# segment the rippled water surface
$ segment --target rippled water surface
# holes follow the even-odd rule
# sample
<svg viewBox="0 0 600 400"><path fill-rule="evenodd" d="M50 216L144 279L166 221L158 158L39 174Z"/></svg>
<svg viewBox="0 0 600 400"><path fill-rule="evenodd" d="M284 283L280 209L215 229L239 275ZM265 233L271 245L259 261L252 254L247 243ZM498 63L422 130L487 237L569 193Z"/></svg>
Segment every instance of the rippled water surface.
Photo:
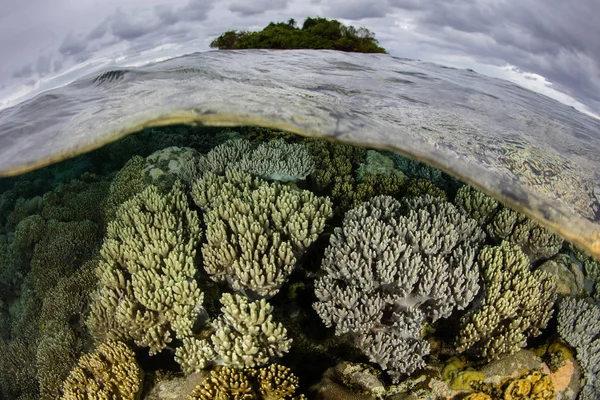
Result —
<svg viewBox="0 0 600 400"><path fill-rule="evenodd" d="M91 149L146 125L191 121L212 125L255 123L283 128L309 136L330 137L345 141L393 149L430 163L457 175L517 208L600 256L600 187L600 122L569 107L508 82L483 76L472 71L447 68L432 64L382 55L349 54L324 51L232 51L194 54L140 68L108 71L81 79L65 87L47 92L20 105L0 111L0 174L11 174Z"/></svg>

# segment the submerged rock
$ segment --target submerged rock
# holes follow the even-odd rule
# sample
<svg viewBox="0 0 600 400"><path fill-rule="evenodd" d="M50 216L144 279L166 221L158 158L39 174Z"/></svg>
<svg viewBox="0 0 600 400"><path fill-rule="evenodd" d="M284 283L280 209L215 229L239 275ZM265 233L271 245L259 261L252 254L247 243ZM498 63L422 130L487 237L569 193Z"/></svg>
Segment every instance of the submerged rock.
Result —
<svg viewBox="0 0 600 400"><path fill-rule="evenodd" d="M576 296L582 294L584 290L584 275L582 269L565 254L558 254L558 255L542 264L538 269L542 271L546 271L556 279L556 290L559 295L567 295Z"/></svg>
<svg viewBox="0 0 600 400"><path fill-rule="evenodd" d="M189 162L198 156L198 152L194 149L187 147L182 147L172 146L156 151L146 158L146 165L142 172L142 174L147 181L161 188L162 190L167 191L172 187L174 183L181 175L183 167Z"/></svg>
<svg viewBox="0 0 600 400"><path fill-rule="evenodd" d="M342 362L334 367L330 368L325 372L321 381L312 388L315 394L315 399L320 400L340 400L344 399L353 400L362 400L383 399L386 392L386 388L380 377L380 373L368 365L346 362Z"/></svg>

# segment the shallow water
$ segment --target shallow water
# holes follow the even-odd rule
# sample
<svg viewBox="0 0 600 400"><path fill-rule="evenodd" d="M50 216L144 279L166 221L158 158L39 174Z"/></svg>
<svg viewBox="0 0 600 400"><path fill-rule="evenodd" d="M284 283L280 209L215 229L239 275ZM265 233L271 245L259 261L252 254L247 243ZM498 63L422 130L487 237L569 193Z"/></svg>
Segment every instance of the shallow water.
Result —
<svg viewBox="0 0 600 400"><path fill-rule="evenodd" d="M78 390L105 390L93 385L100 364L115 385L124 385L121 398L187 398L210 370L225 374L219 365L239 366L213 338L227 328L232 342L252 318L228 316L223 293L231 293L252 302L263 298L271 305L274 328L261 328L276 341L245 330L262 352L272 351L265 362L249 350L254 365L236 380L246 382L255 398L286 398L261 379L268 365L281 364L300 381L295 394L330 400L337 393L367 392L384 399L409 394L432 395L456 396L502 390L490 384L469 388L468 382L520 373L513 363L524 358L529 372L514 384L540 380L537 387L557 392L563 398L575 398L580 376L571 372L568 389L559 378L581 361L582 353L560 360L554 292L558 290L562 296L594 296L598 277L585 263L593 261L522 216L509 232L499 233L497 216L510 210L498 205L484 217L460 200L465 184L441 171L396 154L304 138L292 133L255 127L213 128L178 125L144 130L86 154L21 175L0 180L0 376L0 399L71 399ZM523 256L524 266L517 280L530 282L516 290L511 300L519 303L519 314L511 315L488 335L497 338L505 327L532 309L518 293L534 295L537 316L545 306L551 314L538 318L539 332L524 330L525 343L494 362L483 356L482 349L495 348L487 339L460 350L469 316L476 315L492 283L486 281L485 262L476 261L486 247L498 250L503 238ZM243 277L252 265L242 264L237 270L215 255L224 249L218 235L222 226L231 245L226 252L240 262L255 251L254 271L264 271L271 262L260 255L276 248L274 272L280 280L248 281ZM381 194L395 200L359 224L358 237L352 236L351 220L361 205ZM333 317L323 310L334 310L325 293L336 288L358 288L357 306L338 304L342 317ZM264 169L265 159L251 157L261 147L282 141L294 157L270 155L281 162ZM259 177L241 193L231 191L237 181L224 171L234 165ZM366 261L345 278L335 274L339 267L352 264L342 257L344 246ZM185 340L209 340L212 350L196 349L190 353L205 356L206 362L190 356ZM305 235L290 227L303 214L312 232L301 244L293 241ZM358 326L351 312L367 313L380 300L387 305ZM247 139L243 154L216 157L218 146L238 146ZM409 269L384 278L378 263L400 266L409 261ZM192 304L186 311L189 331L174 322L173 310ZM127 305L147 316L142 329L133 329L134 314L126 313ZM265 241L252 241L243 229L248 217ZM394 345L378 353L373 342L381 332L391 335L382 342ZM295 215L288 207L312 200L321 213L302 208ZM315 168L291 173L305 155ZM228 214L248 207L258 214L241 214L222 225ZM275 234L292 248L293 259L286 259ZM103 271L120 271L125 285L113 282ZM199 288L178 299L184 281ZM173 265L164 261L172 254L188 254ZM413 279L426 279L415 286L408 283L410 271L419 271ZM544 270L560 283L549 288ZM170 340L157 340L149 331L169 335ZM132 257L138 251L152 253L151 259ZM185 194L177 201L167 196L179 190ZM276 215L285 209L287 216L279 226ZM412 243L412 253L393 244ZM76 374L78 362L83 369L89 381ZM443 210L450 210L445 220L435 220ZM387 252L397 252L398 260L390 262ZM401 363L415 357L416 368ZM191 246L186 251L176 245L180 240ZM517 352L519 347L535 350L541 359L532 352ZM127 371L127 380L110 366ZM146 197L150 186L155 184L154 197ZM157 229L150 237L144 234L151 225ZM419 234L434 235L433 245ZM525 240L520 233L525 225L530 233ZM206 394L216 389L204 380ZM401 354L402 345L413 346L407 354ZM223 201L220 212L210 201ZM130 250L115 251L114 242ZM588 384L596 376L587 368ZM405 237L402 228L418 235ZM92 352L92 362L80 356ZM421 196L429 201L410 203ZM385 362L381 354L393 355ZM425 377L430 387L419 382ZM160 243L166 248L153 250Z"/></svg>
<svg viewBox="0 0 600 400"><path fill-rule="evenodd" d="M325 137L399 151L453 174L509 204L600 257L600 175L600 122L558 102L505 81L485 77L472 71L447 68L432 64L382 55L349 54L326 51L231 51L193 54L146 67L108 71L81 79L63 88L50 91L20 105L0 111L0 174L11 174L91 149L147 125L195 121L210 125L232 125L252 123L281 128L308 136Z"/></svg>

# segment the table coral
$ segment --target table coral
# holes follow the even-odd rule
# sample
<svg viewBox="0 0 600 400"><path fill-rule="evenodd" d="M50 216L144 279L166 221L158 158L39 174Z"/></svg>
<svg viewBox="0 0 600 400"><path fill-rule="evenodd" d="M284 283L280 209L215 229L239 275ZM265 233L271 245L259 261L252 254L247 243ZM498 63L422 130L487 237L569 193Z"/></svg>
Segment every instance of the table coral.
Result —
<svg viewBox="0 0 600 400"><path fill-rule="evenodd" d="M485 284L485 293L480 305L476 309L464 316L461 322L461 329L457 341L457 351L463 352L469 349L489 360L497 359L505 354L512 354L525 346L528 337L534 337L540 334L552 315L552 310L556 296L554 280L544 271L530 271L529 259L518 246L505 241L499 246L486 247L480 251L477 262Z"/></svg>
<svg viewBox="0 0 600 400"><path fill-rule="evenodd" d="M336 229L330 240L322 265L325 275L315 282L315 293L319 300L313 306L327 327L335 327L336 335L350 333L359 347L374 362L379 363L394 379L424 366L423 356L429 353L429 345L422 337L422 330L426 321L433 322L440 318L448 317L454 309L462 309L468 305L478 291L478 272L473 267L476 247L485 239L475 220L466 216L450 203L428 196L405 199L400 202L388 196L378 196L345 214L343 227Z"/></svg>

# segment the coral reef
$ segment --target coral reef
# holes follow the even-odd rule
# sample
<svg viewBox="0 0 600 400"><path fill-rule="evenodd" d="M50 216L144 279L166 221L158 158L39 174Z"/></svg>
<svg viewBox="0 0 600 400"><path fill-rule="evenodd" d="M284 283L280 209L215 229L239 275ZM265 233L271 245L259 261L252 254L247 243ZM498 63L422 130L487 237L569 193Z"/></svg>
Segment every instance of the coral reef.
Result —
<svg viewBox="0 0 600 400"><path fill-rule="evenodd" d="M77 366L70 373L63 385L63 393L62 400L111 399L136 400L139 396L142 387L143 373L135 359L135 354L122 342L109 340L101 345L92 353L84 355L80 358Z"/></svg>
<svg viewBox="0 0 600 400"><path fill-rule="evenodd" d="M204 217L207 241L202 247L205 271L216 281L228 281L233 289L250 296L270 297L277 293L296 265L298 260L324 229L325 222L331 214L331 202L326 198L320 198L308 191L295 189L278 183L268 183L239 170L227 168L223 177L209 171L192 184L192 196L197 205L205 211Z"/></svg>
<svg viewBox="0 0 600 400"><path fill-rule="evenodd" d="M552 233L527 217L501 205L494 199L486 195L482 192L466 184L457 191L455 203L480 223L491 238L498 242L506 240L519 245L532 262L549 259L559 252L563 244L563 239L559 236Z"/></svg>
<svg viewBox="0 0 600 400"><path fill-rule="evenodd" d="M84 317L90 293L95 289L97 282L94 269L96 262L90 261L83 266L70 276L62 278L54 290L49 291L43 302L40 318L44 322L36 353L37 376L40 390L40 400L52 400L61 397L62 383L76 363L79 356L83 351L88 350L92 347L91 339L87 333Z"/></svg>
<svg viewBox="0 0 600 400"><path fill-rule="evenodd" d="M325 324L335 327L336 335L351 333L364 353L396 379L402 374L407 374L424 366L423 356L429 353L429 344L422 339L422 330L426 321L433 322L440 318L448 317L454 309L464 309L479 290L477 270L473 268L476 247L483 241L484 237L475 220L469 218L448 202L428 196L406 199L400 202L388 196L379 196L346 213L342 227L336 229L330 240L330 246L326 249L322 267L326 275L315 281L315 293L319 300L313 306Z"/></svg>
<svg viewBox="0 0 600 400"><path fill-rule="evenodd" d="M480 251L477 261L485 286L485 293L480 305L461 319L461 330L457 339L457 351L463 352L469 349L488 360L496 359L507 354L512 354L525 346L527 338L539 335L552 315L552 309L556 297L554 280L544 271L530 271L529 259L518 246L505 241L500 246L486 247Z"/></svg>
<svg viewBox="0 0 600 400"><path fill-rule="evenodd" d="M35 352L29 348L35 344L27 340L18 338L13 340L0 342L0 398L5 399L17 399L21 400L37 399L38 385L36 378L36 367Z"/></svg>
<svg viewBox="0 0 600 400"><path fill-rule="evenodd" d="M237 165L242 170L264 179L288 182L303 180L314 171L314 163L312 158L306 147L301 144L289 144L280 138L272 141L262 143L254 150L244 155Z"/></svg>
<svg viewBox="0 0 600 400"><path fill-rule="evenodd" d="M209 339L199 339L192 337L184 338L183 345L176 350L176 359L182 367L185 373L197 372L211 364L230 366L235 368L252 367L264 365L271 361L275 357L280 357L289 351L291 340L287 338L287 332L282 324L274 322L272 318L273 307L264 299L258 301L250 302L242 295L224 293L221 299L223 313L212 324L214 331Z"/></svg>
<svg viewBox="0 0 600 400"><path fill-rule="evenodd" d="M559 303L558 320L558 331L562 338L566 340L568 344L575 348L577 358L585 374L585 384L579 396L579 400L590 400L600 398L600 306L592 304L583 299L569 298L565 298Z"/></svg>
<svg viewBox="0 0 600 400"><path fill-rule="evenodd" d="M596 303L600 297L600 264L524 216L503 206L496 200L428 166L393 153L312 139L259 127L240 128L239 133L225 129L182 126L150 128L85 155L18 177L0 180L0 398L23 400L86 399L175 399L192 395L191 399L305 399L299 392L299 378L316 399L550 399L573 400L582 386L581 400L600 398L600 308L589 299L581 300L595 284ZM557 291L563 298L558 309L558 340L553 320L547 335L538 337L551 317ZM142 390L144 369L150 378Z"/></svg>
<svg viewBox="0 0 600 400"><path fill-rule="evenodd" d="M134 156L122 167L111 182L105 202L104 209L105 220L108 222L114 219L120 205L142 191L147 187L143 177L143 173L146 163L143 157L139 156Z"/></svg>
<svg viewBox="0 0 600 400"><path fill-rule="evenodd" d="M145 165L141 173L143 180L158 187L163 191L168 191L174 185L175 181L179 178L190 161L198 157L198 152L194 149L187 147L170 146L154 152L145 159Z"/></svg>
<svg viewBox="0 0 600 400"><path fill-rule="evenodd" d="M600 301L600 262L594 259L589 255L570 244L569 244L568 248L575 258L577 260L581 263L587 279L593 283L593 294L596 300L596 301Z"/></svg>
<svg viewBox="0 0 600 400"><path fill-rule="evenodd" d="M66 184L62 184L53 190L44 194L42 210L40 215L44 218L48 220L54 219L60 221L77 221L88 220L104 225L103 205L109 191L109 183L103 180L99 177L91 174L84 174L78 179Z"/></svg>
<svg viewBox="0 0 600 400"><path fill-rule="evenodd" d="M298 378L286 367L275 363L267 367L256 369L249 368L241 370L237 370L227 367L220 367L212 371L210 377L197 386L191 395L189 400L207 400L222 399L245 400L306 400L305 396L301 394L296 394L298 387Z"/></svg>
<svg viewBox="0 0 600 400"><path fill-rule="evenodd" d="M385 175L398 174L404 177L404 174L395 168L394 161L387 155L375 150L367 150L365 162L361 164L356 171L356 176L359 181L363 181L366 176L375 175Z"/></svg>
<svg viewBox="0 0 600 400"><path fill-rule="evenodd" d="M539 266L537 270L548 272L555 280L557 284L557 294L561 295L574 296L582 295L585 289L584 284L584 275L582 270L576 262L574 262L570 256L566 254L559 253Z"/></svg>
<svg viewBox="0 0 600 400"><path fill-rule="evenodd" d="M244 139L230 140L216 147L207 154L189 162L182 172L182 179L191 182L200 177L206 172L211 172L221 175L225 173L226 168L237 168L254 176L269 180L275 180L285 182L303 180L314 171L314 162L306 147L301 144L290 144L281 139L264 142L255 147L248 141Z"/></svg>
<svg viewBox="0 0 600 400"><path fill-rule="evenodd" d="M323 195L331 196L333 202L336 215L341 216L348 210L357 206L375 196L382 195L387 195L397 198L412 196L428 195L445 199L446 193L428 181L421 179L408 179L404 174L393 167L393 162L386 156L380 152L338 143L310 139L305 141L307 147L312 154L315 164L315 171L312 176L313 187L316 192Z"/></svg>
<svg viewBox="0 0 600 400"><path fill-rule="evenodd" d="M35 244L35 250L31 259L29 277L38 296L43 299L47 292L55 288L61 278L70 276L85 262L89 260L97 253L102 241L102 228L97 224L87 220L68 222L59 222L50 219L45 225L43 237Z"/></svg>
<svg viewBox="0 0 600 400"><path fill-rule="evenodd" d="M109 223L101 251L102 259L98 266L99 286L93 297L88 323L90 330L96 339L133 340L138 346L149 347L149 354L160 352L174 336L180 339L190 335L192 327L198 316L204 311L202 307L203 295L194 279L196 272L194 261L197 245L201 238L200 222L195 211L190 210L181 183L176 183L167 195L161 195L156 187L151 186L121 205L117 212L115 220Z"/></svg>
<svg viewBox="0 0 600 400"><path fill-rule="evenodd" d="M381 372L366 364L343 362L326 370L321 380L315 385L311 389L317 399L346 399L350 400L361 399L383 399L388 392L388 389L381 379Z"/></svg>
<svg viewBox="0 0 600 400"><path fill-rule="evenodd" d="M436 168L413 159L408 158L396 153L386 152L387 155L394 160L396 168L408 177L417 180L424 180L429 182L445 191L453 191L458 186L462 186L462 183L455 178L448 175Z"/></svg>
<svg viewBox="0 0 600 400"><path fill-rule="evenodd" d="M504 379L499 385L495 385L484 383L474 383L475 391L464 397L464 400L524 400L528 399L543 400L555 400L555 392L553 383L549 375L544 374L538 371L528 371L517 377Z"/></svg>

